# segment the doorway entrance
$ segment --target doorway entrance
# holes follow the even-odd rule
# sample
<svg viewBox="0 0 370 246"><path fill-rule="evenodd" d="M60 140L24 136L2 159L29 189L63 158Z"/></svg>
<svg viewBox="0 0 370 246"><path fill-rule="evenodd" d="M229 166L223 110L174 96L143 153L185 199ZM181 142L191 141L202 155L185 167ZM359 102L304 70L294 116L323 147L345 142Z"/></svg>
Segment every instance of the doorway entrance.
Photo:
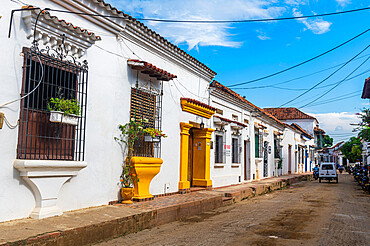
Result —
<svg viewBox="0 0 370 246"><path fill-rule="evenodd" d="M292 155L292 147L290 144L288 147L288 174L291 174L292 172L292 159L291 161Z"/></svg>
<svg viewBox="0 0 370 246"><path fill-rule="evenodd" d="M189 131L189 137L188 154L188 171L187 180L189 181L190 185L190 187L193 187L193 181L192 183L193 177L193 129L195 128L191 128Z"/></svg>
<svg viewBox="0 0 370 246"><path fill-rule="evenodd" d="M244 141L244 180L249 180L251 179L250 174L250 141Z"/></svg>
<svg viewBox="0 0 370 246"><path fill-rule="evenodd" d="M211 135L214 129L208 128L202 128L196 123L181 123L181 135L180 158L180 172L179 191L185 191L191 187L212 187L212 181L210 178L210 155L211 139Z"/></svg>

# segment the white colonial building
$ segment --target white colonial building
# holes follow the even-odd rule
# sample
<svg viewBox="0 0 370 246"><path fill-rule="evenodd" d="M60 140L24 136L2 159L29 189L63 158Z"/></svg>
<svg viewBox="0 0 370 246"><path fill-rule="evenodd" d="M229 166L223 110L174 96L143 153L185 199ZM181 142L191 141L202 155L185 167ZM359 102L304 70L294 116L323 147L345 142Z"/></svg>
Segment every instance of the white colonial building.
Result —
<svg viewBox="0 0 370 246"><path fill-rule="evenodd" d="M135 200L142 201L167 193L188 192L191 187L219 187L288 173L310 171L302 167L303 155L308 155L300 149L311 146L309 134L299 128L285 125L282 121L252 104L218 82L211 83L216 73L206 66L141 23L101 0L28 0L29 6L21 6L12 0L2 3L2 17L0 21L0 29L4 35L0 36L0 47L4 47L0 62L1 88L0 99L0 185L3 189L0 193L0 222L27 217L42 218L61 214L66 211L108 204L120 200L120 177L127 150L114 139L121 135L118 126L132 120L139 121L145 119L144 128L164 132L168 138L144 137L136 141L132 161L137 175L141 180L135 187ZM72 11L72 13L60 12L54 10Z"/></svg>

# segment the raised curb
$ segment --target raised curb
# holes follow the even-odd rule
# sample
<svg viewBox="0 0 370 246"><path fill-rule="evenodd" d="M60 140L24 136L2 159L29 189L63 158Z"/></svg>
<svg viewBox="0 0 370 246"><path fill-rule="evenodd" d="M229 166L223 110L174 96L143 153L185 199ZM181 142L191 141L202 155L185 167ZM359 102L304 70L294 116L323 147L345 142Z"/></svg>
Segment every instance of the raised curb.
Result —
<svg viewBox="0 0 370 246"><path fill-rule="evenodd" d="M177 204L157 209L139 212L139 213L85 226L70 229L55 231L33 236L28 238L12 242L2 243L1 245L33 245L37 246L46 245L66 245L70 246L79 245L87 245L122 236L167 223L198 214L210 210L225 206L256 196L270 192L301 181L312 179L312 174L304 174L293 177L281 178L266 180L261 184L253 184L253 182L246 185L243 184L237 187L233 187L230 191L225 190L215 191L201 191L204 192L212 192L214 195L200 200Z"/></svg>

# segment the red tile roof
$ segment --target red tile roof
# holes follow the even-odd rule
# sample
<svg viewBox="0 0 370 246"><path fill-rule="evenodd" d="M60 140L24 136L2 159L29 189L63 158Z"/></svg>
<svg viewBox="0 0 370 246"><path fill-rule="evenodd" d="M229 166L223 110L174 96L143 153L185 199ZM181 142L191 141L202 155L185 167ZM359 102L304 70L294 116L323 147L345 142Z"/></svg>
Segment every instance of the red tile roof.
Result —
<svg viewBox="0 0 370 246"><path fill-rule="evenodd" d="M89 38L94 41L98 41L101 40L101 37L96 35L92 32L89 32L89 31L78 26L76 26L71 23L59 18L55 16L50 15L49 11L44 10L40 15L41 16L48 20L52 21L56 24L63 27L68 29L80 35L82 35ZM33 9L32 11L37 14L39 14L41 10L38 8L29 5L27 6L22 6L22 9Z"/></svg>
<svg viewBox="0 0 370 246"><path fill-rule="evenodd" d="M177 76L166 71L157 67L152 64L147 62L134 59L129 59L128 61L128 65L133 69L143 71L141 72L145 73L150 75L148 76L155 77L159 80L169 81L170 80L174 78L177 78Z"/></svg>
<svg viewBox="0 0 370 246"><path fill-rule="evenodd" d="M363 99L367 99L370 98L370 77L366 79L364 85L362 94L361 98Z"/></svg>
<svg viewBox="0 0 370 246"><path fill-rule="evenodd" d="M264 110L256 106L234 91L218 82L219 81L214 80L210 85L212 87L220 90L227 93L228 94L245 103L246 103L254 108L264 114L268 117L283 125L284 125L281 121L272 115L267 112L263 111Z"/></svg>
<svg viewBox="0 0 370 246"><path fill-rule="evenodd" d="M237 121L232 120L225 118L215 115L213 116L220 119L223 121L231 123L236 123L236 124L244 127L248 127L248 125Z"/></svg>
<svg viewBox="0 0 370 246"><path fill-rule="evenodd" d="M308 133L302 128L297 124L293 123L290 125L294 127L297 129L302 132L302 134L311 139L313 139L313 136Z"/></svg>
<svg viewBox="0 0 370 246"><path fill-rule="evenodd" d="M168 45L171 50L176 51L187 58L189 60L193 62L199 66L215 76L217 73L212 70L204 64L200 62L195 58L191 56L183 50L178 47L170 42L166 39L161 36L154 31L149 28L139 21L131 16L119 10L103 0L91 0L94 2L100 6L100 7L104 8L109 11L114 15L121 16L127 18L127 20L135 25L140 29L154 37L162 43L166 45Z"/></svg>
<svg viewBox="0 0 370 246"><path fill-rule="evenodd" d="M314 132L320 132L324 134L325 134L325 131L317 127L314 127Z"/></svg>
<svg viewBox="0 0 370 246"><path fill-rule="evenodd" d="M201 102L194 99L181 97L180 100L185 100L190 103L197 104L195 105L201 106L210 110L215 111L216 111L216 108L213 107L207 104Z"/></svg>
<svg viewBox="0 0 370 246"><path fill-rule="evenodd" d="M280 120L300 119L313 119L317 120L316 118L309 115L303 112L296 108L264 108L263 110L273 115Z"/></svg>

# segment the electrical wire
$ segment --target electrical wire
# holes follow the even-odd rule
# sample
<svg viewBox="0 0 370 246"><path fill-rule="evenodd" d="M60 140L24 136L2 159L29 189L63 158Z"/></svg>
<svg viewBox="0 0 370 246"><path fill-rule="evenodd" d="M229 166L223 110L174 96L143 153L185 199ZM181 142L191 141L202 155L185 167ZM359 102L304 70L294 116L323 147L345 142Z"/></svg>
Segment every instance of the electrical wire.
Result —
<svg viewBox="0 0 370 246"><path fill-rule="evenodd" d="M204 99L209 99L206 97L202 97L194 93L189 90L176 78L174 79L187 91L191 94L199 98ZM175 81L174 82L175 84Z"/></svg>
<svg viewBox="0 0 370 246"><path fill-rule="evenodd" d="M288 71L295 68L305 64L316 59L333 51L350 42L370 31L370 28L348 40L335 47L328 50L314 57L295 65L290 67L271 74L263 77L245 82L238 83L230 85L227 86L229 87L233 87L241 85L253 83L261 80L269 78Z"/></svg>
<svg viewBox="0 0 370 246"><path fill-rule="evenodd" d="M368 49L370 45L368 45L361 51L353 57L340 67L324 79L317 83L312 87L294 98L286 102L279 106L279 107L283 107L283 106L292 102L306 94L327 80L331 77L336 73L339 71L352 61L358 56L363 53L366 49Z"/></svg>
<svg viewBox="0 0 370 246"><path fill-rule="evenodd" d="M0 108L2 108L5 106L21 100L27 97L35 91L40 85L43 79L44 75L44 68L40 58L37 53L38 52L35 52L36 58L39 60L41 69L41 76L39 81L36 87L30 91L30 92L23 96L22 97L0 105ZM34 33L34 38L33 43L35 43L36 37L36 29L38 20L40 15L40 14L44 11L40 10L39 14L38 14L35 22Z"/></svg>
<svg viewBox="0 0 370 246"><path fill-rule="evenodd" d="M330 103L344 100L355 97L358 97L362 94L358 94L354 95L341 98L334 100L322 102L310 105L313 107L316 106L321 106L321 105Z"/></svg>
<svg viewBox="0 0 370 246"><path fill-rule="evenodd" d="M286 90L299 91L308 90L308 88L293 88L281 87L273 86L272 88L280 89L282 90ZM340 81L348 81L358 77L369 72L370 70L370 68L359 74L355 75L352 77L351 77ZM313 89L320 89L329 87L338 83L339 82L337 82L322 86L320 86Z"/></svg>
<svg viewBox="0 0 370 246"><path fill-rule="evenodd" d="M245 88L233 88L233 90L242 89L240 90L247 89L256 89L273 88L283 90L303 91L306 90L308 89L306 88L295 88L283 87L272 85L269 85L265 86L260 86ZM352 77L345 80L346 81L348 81L356 78L370 71L370 69L368 69L356 75L355 75ZM333 85L337 83L337 82L317 87L314 89L320 89L328 87ZM283 83L287 82L286 81L284 82L280 82ZM280 83L276 83L279 84L281 84ZM339 66L334 66L337 67ZM291 79L294 80L296 79Z"/></svg>
<svg viewBox="0 0 370 246"><path fill-rule="evenodd" d="M305 75L291 79L284 81L268 85L259 86L239 88L233 88L233 90L240 89L246 90L249 89L256 89L272 87L278 85L285 84L294 81L311 76L328 70L338 67L344 64L345 63L341 63L331 67L321 70ZM355 60L360 59L364 57L369 55L370 54L365 54L367 55L364 55L355 59Z"/></svg>
<svg viewBox="0 0 370 246"><path fill-rule="evenodd" d="M181 91L180 91L175 83L173 83L175 86L177 90L178 90L182 97L184 97L184 96Z"/></svg>
<svg viewBox="0 0 370 246"><path fill-rule="evenodd" d="M356 71L370 59L370 56L358 66L342 80L338 82L331 88L322 94L318 96L317 97L317 98L306 104L300 107L301 108L306 107L310 105L315 102L329 93L344 82L344 81ZM367 49L370 45L369 45L364 49Z"/></svg>
<svg viewBox="0 0 370 246"><path fill-rule="evenodd" d="M188 23L207 24L214 23L212 24L223 23L239 23L262 22L267 22L274 21L289 20L302 19L313 18L343 14L351 13L356 12L368 10L370 9L370 7L364 7L366 8L354 9L345 11L335 12L320 14L300 16L285 17L275 18L255 19L233 20L179 20L167 19L145 18L134 18L128 15L124 16L110 15L94 14L90 13L78 12L63 10L52 9L48 9L48 11L52 11L57 12L74 14L101 17L106 17L118 19L135 20L145 21L160 22L183 23Z"/></svg>
<svg viewBox="0 0 370 246"><path fill-rule="evenodd" d="M8 127L12 129L16 128L19 124L19 120L16 121L18 122L14 125L9 122L4 113L4 118L5 122L8 126Z"/></svg>
<svg viewBox="0 0 370 246"><path fill-rule="evenodd" d="M37 54L37 52L35 52L36 57L39 61L41 69L41 76L39 81L36 87L32 89L32 90L25 95L19 98L8 102L1 105L0 104L0 108L6 107L5 106L21 100L27 97L35 91L40 85L43 79L44 75L44 68L42 63L41 60Z"/></svg>

